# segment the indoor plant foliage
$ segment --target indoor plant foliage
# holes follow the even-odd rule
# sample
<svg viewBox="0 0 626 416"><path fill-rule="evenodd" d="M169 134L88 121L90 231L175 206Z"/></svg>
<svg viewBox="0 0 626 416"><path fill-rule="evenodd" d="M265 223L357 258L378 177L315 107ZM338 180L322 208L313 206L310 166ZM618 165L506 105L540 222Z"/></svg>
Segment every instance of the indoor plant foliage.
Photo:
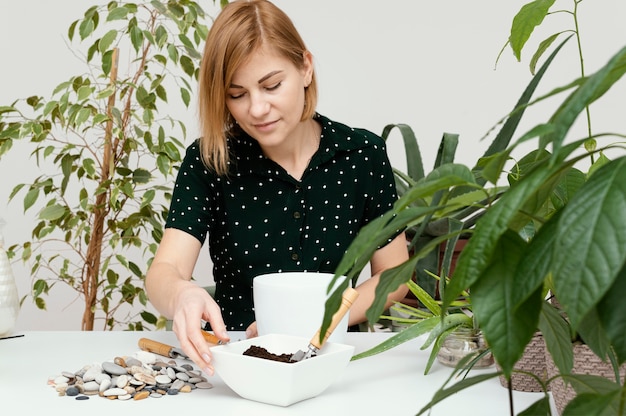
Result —
<svg viewBox="0 0 626 416"><path fill-rule="evenodd" d="M587 136L565 141L574 122L619 81L626 71L626 48L621 48L593 74L587 74L549 92L535 101L551 97L564 97L547 121L534 127L518 138L504 150L483 161L481 175L495 184L506 172L504 165L521 143L536 140L536 148L508 172L509 188L492 204L486 208L474 227L442 297L441 314L445 317L458 296L466 290L471 293L472 309L492 352L506 377L510 377L514 365L539 327L549 352L560 371L558 376L572 384L578 395L565 409L564 414L614 415L626 413L626 390L620 381L611 381L599 377L570 374L572 362L572 335L576 335L600 357L610 359L615 366L626 362L626 330L623 319L626 313L622 296L626 287L626 159L624 155L624 134L611 132L592 134L590 127ZM402 196L389 215L365 228L346 254L343 266L337 274L350 273L396 230L410 225L418 213ZM377 320L388 293L410 275L415 259L385 273L387 281L381 286L367 319ZM513 25L511 39L516 35L527 38L548 13L554 1L536 0L525 6L526 27ZM499 375L495 373L470 376L441 389L420 414L461 389ZM522 414L550 414L548 394ZM413 185L404 195L428 194L425 183L432 184L431 194L438 189L434 179ZM544 300L547 289L553 291L563 308L567 321ZM458 187L472 185L453 175L436 179ZM415 335L410 327L405 330L408 334L385 346L389 348ZM534 102L529 101L509 114L514 115ZM540 53L549 48L553 39L541 44ZM460 367L449 379L454 380L463 371ZM592 166L583 169L592 156Z"/></svg>
<svg viewBox="0 0 626 416"><path fill-rule="evenodd" d="M198 51L208 31L206 12L194 1L149 1L130 3L113 1L103 6L92 6L68 28L68 38L84 61L85 71L57 85L49 99L36 95L0 107L0 156L5 155L16 140L28 141L32 146L32 156L43 173L32 182L15 185L10 198L21 196L24 210L39 209L30 241L11 247L11 252L30 264L33 282L31 296L41 310L46 308L45 297L56 283L67 284L84 299L83 330L92 330L96 319L102 320L104 329L124 325L129 329L143 330L145 323L158 325L157 317L144 309L137 315L130 311L129 305L147 305L147 299L143 289L144 271L160 240L174 169L180 161L186 135L186 125L168 115L167 107L171 100L180 100L189 107L201 55Z"/></svg>
<svg viewBox="0 0 626 416"><path fill-rule="evenodd" d="M376 291L376 297L371 308L367 312L369 323L376 322L382 313L388 294L413 277L417 270L430 267L430 273L438 273L446 279L440 279L439 292L442 296L446 291L446 283L454 248L460 236L472 233L477 220L506 192L507 186L498 185L498 178L508 157L505 151L511 142L527 106L540 81L555 58L561 45L550 56L531 80L508 117L482 157L471 167L454 163L456 135L444 134L433 170L425 176L421 162L421 156L414 136L409 127L400 124L407 149L407 174L396 171L399 199L391 210L364 228L349 248L336 271L337 275L347 275L353 282L357 279L361 271L374 251L398 230L405 229L412 240L409 246L411 255L408 261L386 272ZM439 335L435 348L459 322L449 319L447 308L436 314L444 318L435 327L428 324L412 325L363 355L363 357L386 350L432 330ZM536 159L536 152L532 152L517 163L517 176ZM445 246L442 265L425 260L432 256L434 250L438 262L440 244ZM329 299L326 310L332 310L340 299L336 291ZM545 201L535 207L536 211L545 210L550 201ZM329 322L331 317L327 314L324 320ZM553 193L550 189L545 199ZM422 285L423 281L417 280L418 285Z"/></svg>

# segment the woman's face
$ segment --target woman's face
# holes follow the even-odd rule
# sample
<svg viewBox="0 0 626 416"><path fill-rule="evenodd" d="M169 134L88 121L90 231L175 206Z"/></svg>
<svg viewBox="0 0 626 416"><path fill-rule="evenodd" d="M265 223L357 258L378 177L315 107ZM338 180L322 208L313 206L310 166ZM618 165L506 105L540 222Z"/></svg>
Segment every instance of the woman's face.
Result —
<svg viewBox="0 0 626 416"><path fill-rule="evenodd" d="M287 59L268 48L263 47L251 55L234 73L231 85L227 86L226 105L232 116L243 130L258 141L262 147L268 147L279 146L292 138L300 125L305 99L305 87L310 84L313 70L312 57L308 51L304 58L304 64L302 69L296 67Z"/></svg>

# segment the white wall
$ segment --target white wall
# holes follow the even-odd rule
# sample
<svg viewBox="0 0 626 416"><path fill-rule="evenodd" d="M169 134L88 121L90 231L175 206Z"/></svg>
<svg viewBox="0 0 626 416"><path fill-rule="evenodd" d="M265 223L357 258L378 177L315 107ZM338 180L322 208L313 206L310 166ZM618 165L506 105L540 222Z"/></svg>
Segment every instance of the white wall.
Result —
<svg viewBox="0 0 626 416"><path fill-rule="evenodd" d="M320 112L339 121L380 133L387 123L409 123L418 135L426 166L431 166L443 131L461 134L457 161L472 163L487 147L478 141L496 121L510 110L530 78L527 64L531 53L523 55L524 63L517 63L508 49L495 70L495 60L508 35L511 19L527 0L442 0L436 1L402 0L383 1L365 0L275 0L293 19L315 57L321 87ZM48 97L55 85L82 70L80 61L73 55L65 40L68 24L81 16L90 2L79 0L48 1L44 0L0 0L0 105L7 105L15 99L37 94ZM580 5L580 28L588 72L592 72L626 43L626 2L622 0L588 0ZM8 204L8 195L17 181L26 181L37 174L35 162L28 157L28 148L18 144L10 154L0 159L0 217L9 222L3 231L8 244L27 240L32 226L32 214L23 215L20 198ZM27 300L20 314L17 330L42 329L79 329L83 303L73 292L55 288L48 300L48 312L40 312ZM626 88L622 85L592 109L595 131L625 131L624 102ZM574 45L571 41L542 84L541 91L547 91L574 78L577 73ZM564 16L551 16L549 28L529 42L531 52L546 34L570 27ZM30 275L20 262L13 265L21 297L29 291ZM550 108L544 106L529 114L521 131L549 117ZM391 140L390 157L398 168L404 165L400 140ZM210 264L205 256L198 267L208 281ZM190 138L197 129L192 112L188 116ZM571 8L572 0L557 0L565 8ZM578 138L584 134L579 125L571 136ZM204 0L208 10L213 1Z"/></svg>

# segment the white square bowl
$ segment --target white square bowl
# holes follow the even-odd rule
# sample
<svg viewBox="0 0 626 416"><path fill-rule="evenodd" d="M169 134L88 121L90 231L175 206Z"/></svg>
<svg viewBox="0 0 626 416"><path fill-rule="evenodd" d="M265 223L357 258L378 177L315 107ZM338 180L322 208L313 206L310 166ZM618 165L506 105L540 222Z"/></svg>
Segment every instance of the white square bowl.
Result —
<svg viewBox="0 0 626 416"><path fill-rule="evenodd" d="M354 352L354 346L329 342L324 345L317 356L295 363L286 363L262 358L242 355L250 346L262 347L272 354L293 354L300 350L307 351L310 339L306 338L279 334L266 335L218 346L212 347L213 360L212 361L215 371L230 388L242 398L279 406L288 406L294 403L317 396L329 387L344 371Z"/></svg>

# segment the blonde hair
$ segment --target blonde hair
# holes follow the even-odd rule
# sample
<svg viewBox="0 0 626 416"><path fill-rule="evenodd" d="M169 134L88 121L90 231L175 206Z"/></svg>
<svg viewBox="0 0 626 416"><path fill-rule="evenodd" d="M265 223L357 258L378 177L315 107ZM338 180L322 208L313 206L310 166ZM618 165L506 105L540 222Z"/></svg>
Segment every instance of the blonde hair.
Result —
<svg viewBox="0 0 626 416"><path fill-rule="evenodd" d="M268 46L289 60L299 69L303 68L307 49L292 21L284 12L267 0L237 0L225 6L212 25L205 44L199 76L199 117L202 136L200 140L200 148L204 164L219 175L228 174L229 158L227 143L227 138L236 127L235 123L226 106L226 91L237 68L246 61L248 57L262 46ZM301 120L313 117L317 103L317 84L314 70L311 83L305 90L305 103Z"/></svg>

